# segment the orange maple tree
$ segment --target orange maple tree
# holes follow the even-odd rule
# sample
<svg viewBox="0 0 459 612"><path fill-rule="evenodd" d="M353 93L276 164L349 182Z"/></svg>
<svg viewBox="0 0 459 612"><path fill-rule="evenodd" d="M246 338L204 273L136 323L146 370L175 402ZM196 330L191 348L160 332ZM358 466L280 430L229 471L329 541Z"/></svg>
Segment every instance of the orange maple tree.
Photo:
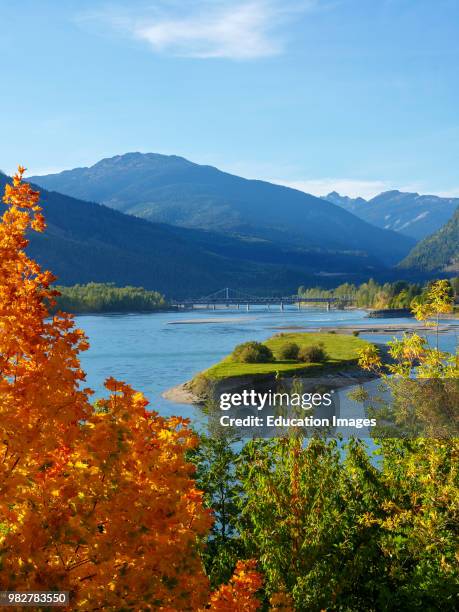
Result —
<svg viewBox="0 0 459 612"><path fill-rule="evenodd" d="M228 585L222 585L216 592L212 594L208 608L213 611L232 612L250 612L258 610L261 606L260 601L256 599L255 594L262 586L262 580L261 575L256 571L256 560L243 561L238 561L234 574Z"/></svg>
<svg viewBox="0 0 459 612"><path fill-rule="evenodd" d="M79 353L89 348L84 332L75 328L71 314L49 315L57 294L51 285L55 278L26 255L27 232L45 230L38 193L22 180L24 170L21 166L5 191L4 202L7 206L0 222L0 498L0 590L69 590L73 609L92 610L256 610L259 604L255 594L262 582L252 563L239 563L232 581L211 596L198 549L213 520L193 480L193 466L186 461L186 452L198 442L187 421L180 418L164 418L146 408L148 403L142 394L111 377L106 382L109 398L91 402L92 390L83 387L85 376L80 366Z"/></svg>

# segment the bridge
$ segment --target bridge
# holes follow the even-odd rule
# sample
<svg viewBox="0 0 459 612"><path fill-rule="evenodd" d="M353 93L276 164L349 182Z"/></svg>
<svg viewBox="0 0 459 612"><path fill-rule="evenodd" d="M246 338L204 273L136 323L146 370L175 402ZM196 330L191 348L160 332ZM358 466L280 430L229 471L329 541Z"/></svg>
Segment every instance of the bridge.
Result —
<svg viewBox="0 0 459 612"><path fill-rule="evenodd" d="M296 305L299 310L303 304L310 303L325 304L329 311L332 305L342 307L353 302L349 297L312 297L306 298L296 295L280 297L266 296L256 296L247 294L240 291L228 288L224 288L209 295L199 298L187 298L183 300L172 300L170 304L178 308L192 309L196 306L210 308L214 310L219 306L223 306L228 307L232 306L239 309L244 306L248 311L252 305L259 305L268 307L278 305L282 311L286 305Z"/></svg>

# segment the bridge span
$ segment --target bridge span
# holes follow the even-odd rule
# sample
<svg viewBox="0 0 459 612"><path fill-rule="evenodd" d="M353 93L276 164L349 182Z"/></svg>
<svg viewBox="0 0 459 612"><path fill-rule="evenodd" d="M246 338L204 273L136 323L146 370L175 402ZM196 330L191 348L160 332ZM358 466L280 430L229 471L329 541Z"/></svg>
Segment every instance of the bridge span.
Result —
<svg viewBox="0 0 459 612"><path fill-rule="evenodd" d="M288 305L296 305L299 310L303 306L301 305L310 303L325 304L329 311L332 305L339 307L343 307L352 303L351 299L347 297L313 297L305 298L297 295L285 296L281 297L277 296L256 296L228 288L225 288L211 294L200 298L188 298L181 300L171 300L171 305L178 307L176 308L192 309L195 307L202 307L216 310L217 306L221 306L228 307L232 306L238 309L245 307L248 311L252 305L271 306L279 306L280 310L284 310L284 307Z"/></svg>

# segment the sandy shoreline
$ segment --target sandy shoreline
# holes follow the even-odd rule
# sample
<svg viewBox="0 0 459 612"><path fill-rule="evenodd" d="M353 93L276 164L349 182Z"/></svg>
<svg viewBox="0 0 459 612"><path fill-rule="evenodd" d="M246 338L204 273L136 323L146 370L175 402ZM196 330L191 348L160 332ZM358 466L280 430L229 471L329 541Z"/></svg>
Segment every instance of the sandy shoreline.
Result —
<svg viewBox="0 0 459 612"><path fill-rule="evenodd" d="M256 319L256 317L220 317L216 318L202 319L195 319L183 320L171 321L166 324L171 325L181 325L204 324L210 324L233 323L238 323L252 321Z"/></svg>
<svg viewBox="0 0 459 612"><path fill-rule="evenodd" d="M305 378L300 376L296 377L291 377L291 381L294 378L302 383L304 392L312 391L319 386L335 390L351 387L365 383L377 378L374 374L355 369L348 369L350 370L315 377ZM179 404L196 405L203 404L202 400L191 392L188 387L189 381L188 382L178 385L167 390L162 395L166 400ZM240 390L244 388L257 388L257 383L253 383L253 377L240 377L238 381L230 380L229 382L237 382L232 391ZM290 377L283 379L284 384L288 384ZM266 379L264 381L263 389L266 387ZM274 376L270 379L274 382Z"/></svg>
<svg viewBox="0 0 459 612"><path fill-rule="evenodd" d="M199 403L197 398L187 387L188 383L184 383L169 389L162 393L162 397L172 402L180 404L184 404L193 405Z"/></svg>

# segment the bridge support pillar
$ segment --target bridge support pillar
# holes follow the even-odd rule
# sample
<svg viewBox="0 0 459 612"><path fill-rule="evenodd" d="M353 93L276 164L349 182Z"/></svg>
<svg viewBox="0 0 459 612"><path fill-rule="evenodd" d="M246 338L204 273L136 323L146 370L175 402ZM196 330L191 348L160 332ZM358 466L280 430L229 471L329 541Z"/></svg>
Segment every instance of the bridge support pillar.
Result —
<svg viewBox="0 0 459 612"><path fill-rule="evenodd" d="M240 304L238 302L237 306L237 310L241 309L240 308Z"/></svg>
<svg viewBox="0 0 459 612"><path fill-rule="evenodd" d="M280 310L283 311L284 311L284 304L281 300L280 306Z"/></svg>
<svg viewBox="0 0 459 612"><path fill-rule="evenodd" d="M331 305L329 301L327 303L327 311L330 311L331 307Z"/></svg>
<svg viewBox="0 0 459 612"><path fill-rule="evenodd" d="M298 300L297 305L298 310L302 309L301 308L301 301L300 303Z"/></svg>
<svg viewBox="0 0 459 612"><path fill-rule="evenodd" d="M213 303L212 308L215 312L216 308L216 305L214 304Z"/></svg>
<svg viewBox="0 0 459 612"><path fill-rule="evenodd" d="M247 308L246 306L247 311L250 311L250 305L251 304L247 303Z"/></svg>

